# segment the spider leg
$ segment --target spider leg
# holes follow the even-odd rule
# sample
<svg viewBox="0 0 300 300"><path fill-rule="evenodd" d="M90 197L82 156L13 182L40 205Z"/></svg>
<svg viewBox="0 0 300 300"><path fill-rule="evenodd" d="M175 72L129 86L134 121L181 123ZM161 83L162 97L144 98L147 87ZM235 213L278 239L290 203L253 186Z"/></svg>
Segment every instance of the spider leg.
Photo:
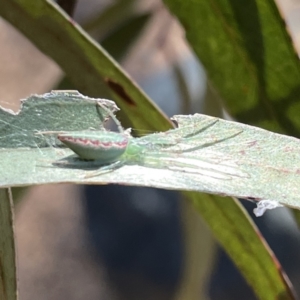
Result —
<svg viewBox="0 0 300 300"><path fill-rule="evenodd" d="M125 163L126 162L121 160L113 163L99 168L99 170L90 174L85 175L83 178L90 178L94 177L107 173L112 172L118 169L124 165Z"/></svg>
<svg viewBox="0 0 300 300"><path fill-rule="evenodd" d="M180 137L175 140L175 143L179 143L182 140L191 138L196 136L205 131L216 124L218 121L219 123L219 119L216 119L211 122L210 122L206 125L202 127L197 130L194 129L194 126L185 126L181 128L177 128L173 130L167 132L166 135L170 138L172 134L173 135L177 134ZM193 127L193 131L189 133L185 133L189 127ZM176 139L176 136L175 137Z"/></svg>
<svg viewBox="0 0 300 300"><path fill-rule="evenodd" d="M190 133L184 135L174 143L168 146L164 147L165 148L169 148L178 144L183 143L181 142L186 143L190 140L194 140L196 136L197 136L205 131L216 124L219 120L220 119L216 119L204 126L197 130ZM201 146L198 146L190 148L192 150L187 150L190 151L196 150L203 147L203 143ZM184 128L178 128L178 130L180 130L184 132L186 129L186 127L182 127ZM215 142L212 142L208 144L215 144ZM183 152L187 152L186 149L185 151L181 151ZM176 128L175 130L177 130ZM204 145L206 145L205 143ZM162 150L164 150L163 148Z"/></svg>
<svg viewBox="0 0 300 300"><path fill-rule="evenodd" d="M187 139L195 136L205 131L216 124L218 121L219 123L219 119L215 119L217 120L214 120L198 130L195 131L191 133L184 135L183 136L184 139Z"/></svg>
<svg viewBox="0 0 300 300"><path fill-rule="evenodd" d="M205 143L197 146L182 150L174 150L171 152L176 153L180 153L191 152L200 149L212 146L213 145L217 144L222 142L233 138L237 136L243 132L244 131L239 131L227 137L225 137L221 139L214 141Z"/></svg>
<svg viewBox="0 0 300 300"><path fill-rule="evenodd" d="M188 133L186 133L187 129L187 127L193 127L191 126L187 126L180 128L173 129L169 131L161 133L154 134L140 138L141 141L145 143L145 144L147 148L147 144L149 145L149 149L152 150L162 150L167 149L178 144L196 136L203 132L214 125L220 120L216 119L206 125L195 131Z"/></svg>

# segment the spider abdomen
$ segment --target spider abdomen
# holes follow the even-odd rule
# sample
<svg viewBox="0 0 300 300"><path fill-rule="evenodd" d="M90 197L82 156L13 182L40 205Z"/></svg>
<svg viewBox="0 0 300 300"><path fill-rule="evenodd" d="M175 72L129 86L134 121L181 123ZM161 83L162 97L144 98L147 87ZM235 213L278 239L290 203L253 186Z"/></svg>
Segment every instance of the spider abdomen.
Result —
<svg viewBox="0 0 300 300"><path fill-rule="evenodd" d="M59 140L74 152L81 158L87 160L96 160L104 164L111 163L117 161L120 157L126 150L128 143L128 135L114 132L92 131L79 131L77 132L60 133L57 137Z"/></svg>

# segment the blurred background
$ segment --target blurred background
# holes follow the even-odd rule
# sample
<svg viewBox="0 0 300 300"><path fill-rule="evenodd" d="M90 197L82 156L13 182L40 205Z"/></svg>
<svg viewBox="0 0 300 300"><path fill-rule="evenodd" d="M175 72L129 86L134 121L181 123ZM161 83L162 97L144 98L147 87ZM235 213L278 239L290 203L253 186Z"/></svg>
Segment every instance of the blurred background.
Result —
<svg viewBox="0 0 300 300"><path fill-rule="evenodd" d="M81 299L180 299L180 289L185 288L186 269L192 267L186 256L186 242L192 235L194 244L194 253L188 256L194 267L194 285L198 286L197 299L255 299L254 295L226 255L218 246L198 215L182 205L182 197L178 192L145 188L117 186L98 186L50 185L29 188L16 207L16 231L18 255L20 300ZM223 111L214 92L206 82L205 72L185 41L184 31L159 0L116 0L112 1L80 0L72 8L72 1L59 1L61 5L116 59L168 116L201 112L217 116L223 115ZM40 94L56 88L73 88L57 65L42 53L29 41L4 20L0 18L0 105L18 111L19 100L33 94ZM255 219L294 284L299 282L300 257L299 253L300 241L297 229L288 210L280 209L268 213L260 220ZM278 4L290 30L296 49L300 50L300 2L296 0L280 0ZM193 222L197 234L186 231L186 222ZM246 208L251 212L255 206L251 203L245 203Z"/></svg>

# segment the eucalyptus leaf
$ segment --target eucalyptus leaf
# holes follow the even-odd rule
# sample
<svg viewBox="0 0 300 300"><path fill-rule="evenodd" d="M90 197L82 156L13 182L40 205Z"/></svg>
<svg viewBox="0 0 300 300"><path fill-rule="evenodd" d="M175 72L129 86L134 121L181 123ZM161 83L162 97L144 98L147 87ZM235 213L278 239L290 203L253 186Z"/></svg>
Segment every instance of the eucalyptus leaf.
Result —
<svg viewBox="0 0 300 300"><path fill-rule="evenodd" d="M129 140L146 148L138 157L122 159L126 162L118 169L100 174L101 162L88 162L80 160L70 149L64 148L56 141L49 142L45 131L71 132L99 126L98 133L107 132L100 124L104 119L105 112L100 113L94 108L97 101L104 103L102 99L92 99L79 94L72 100L73 95L69 93L54 93L31 97L23 105L23 110L16 116L6 111L1 111L0 144L0 181L1 187L67 182L91 184L105 184L112 183L203 192L255 200L271 200L293 207L300 207L299 195L300 169L300 144L298 139L274 133L251 126L198 114L192 115L180 115L173 117L179 128L138 138L129 137ZM62 114L60 102L73 107L72 113ZM29 126L22 125L21 120L26 120ZM88 107L83 114L81 107ZM107 100L113 109L117 108ZM59 95L58 101L53 95ZM65 99L60 95L67 95ZM39 140L35 140L36 135Z"/></svg>

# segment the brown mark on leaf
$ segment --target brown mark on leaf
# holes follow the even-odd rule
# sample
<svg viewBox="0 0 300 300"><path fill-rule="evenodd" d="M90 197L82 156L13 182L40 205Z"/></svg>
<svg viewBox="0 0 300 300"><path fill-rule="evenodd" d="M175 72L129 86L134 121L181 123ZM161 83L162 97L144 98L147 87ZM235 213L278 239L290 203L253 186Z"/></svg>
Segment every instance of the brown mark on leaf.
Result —
<svg viewBox="0 0 300 300"><path fill-rule="evenodd" d="M255 146L256 146L257 142L255 139L254 141L248 142L248 144L249 148Z"/></svg>
<svg viewBox="0 0 300 300"><path fill-rule="evenodd" d="M134 100L128 95L123 87L119 84L108 78L105 78L105 81L108 86L118 95L130 105L135 106L136 106L136 104Z"/></svg>

